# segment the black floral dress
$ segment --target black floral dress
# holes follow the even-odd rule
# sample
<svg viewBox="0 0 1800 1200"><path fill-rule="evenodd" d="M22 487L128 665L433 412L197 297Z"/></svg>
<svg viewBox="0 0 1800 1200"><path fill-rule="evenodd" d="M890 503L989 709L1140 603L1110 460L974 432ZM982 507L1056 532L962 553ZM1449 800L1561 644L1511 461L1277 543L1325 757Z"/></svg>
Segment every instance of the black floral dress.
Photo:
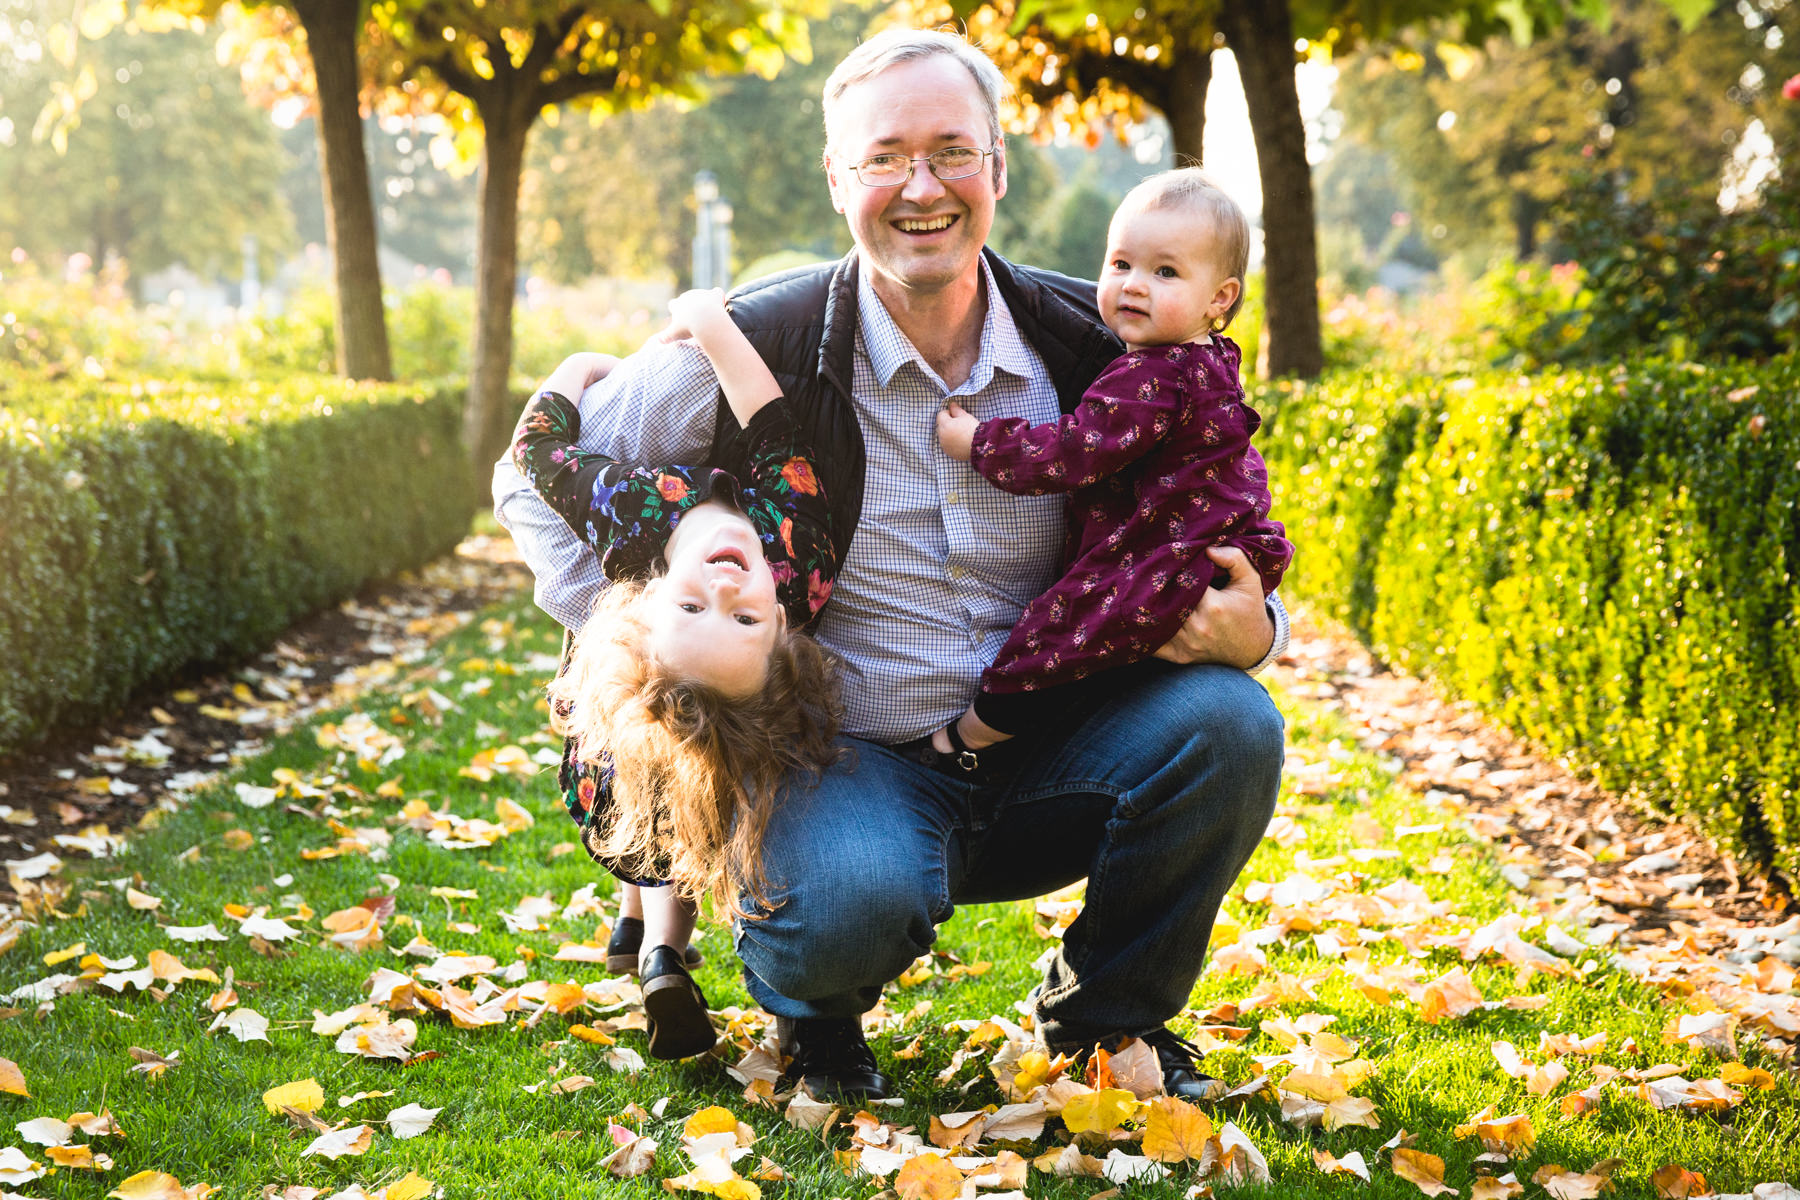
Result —
<svg viewBox="0 0 1800 1200"><path fill-rule="evenodd" d="M808 447L803 444L784 400L766 404L741 433L752 484L746 487L729 471L686 466L630 467L601 454L577 449L581 422L577 406L566 397L548 390L539 392L526 407L514 432L512 458L516 467L537 492L599 556L605 576L613 581L651 577L665 568L664 549L683 513L710 499L721 499L745 514L760 540L791 630L809 626L829 598L839 559L825 496ZM593 852L610 803L610 767L577 762L567 741L558 782L568 811L580 828L589 853L617 874L616 864ZM662 880L627 878L628 882L655 884ZM573 638L565 638L564 666Z"/></svg>

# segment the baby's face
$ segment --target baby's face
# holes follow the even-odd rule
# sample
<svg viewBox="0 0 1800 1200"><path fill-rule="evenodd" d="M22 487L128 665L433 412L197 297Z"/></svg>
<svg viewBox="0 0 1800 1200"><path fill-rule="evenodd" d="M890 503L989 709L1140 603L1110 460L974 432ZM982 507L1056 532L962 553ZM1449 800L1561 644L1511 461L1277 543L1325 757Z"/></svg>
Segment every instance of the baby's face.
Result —
<svg viewBox="0 0 1800 1200"><path fill-rule="evenodd" d="M1109 233L1107 257L1099 279L1099 303L1103 320L1131 349L1199 340L1210 334L1212 322L1228 310L1241 289L1241 282L1218 265L1211 231L1195 227L1204 219L1181 207L1150 209L1125 207L1115 215Z"/></svg>
<svg viewBox="0 0 1800 1200"><path fill-rule="evenodd" d="M648 585L642 603L649 652L668 669L737 697L753 694L763 685L772 648L785 623L774 580L755 531L743 514L723 504L707 502L684 513L665 549L668 572Z"/></svg>

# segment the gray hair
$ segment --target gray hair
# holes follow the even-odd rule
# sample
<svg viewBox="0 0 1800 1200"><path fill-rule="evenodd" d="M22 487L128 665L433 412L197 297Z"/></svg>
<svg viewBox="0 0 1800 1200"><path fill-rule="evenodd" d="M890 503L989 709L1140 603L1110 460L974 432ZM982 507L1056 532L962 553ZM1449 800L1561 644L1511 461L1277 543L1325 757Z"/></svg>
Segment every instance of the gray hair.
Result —
<svg viewBox="0 0 1800 1200"><path fill-rule="evenodd" d="M1205 222L1205 229L1196 230L1196 237L1210 234L1217 244L1217 265L1241 283L1237 298L1222 317L1221 330L1230 323L1244 302L1251 237L1250 225L1242 208L1210 175L1196 167L1182 167L1149 176L1134 187L1120 204L1120 211L1132 206L1141 210L1183 209L1196 214Z"/></svg>
<svg viewBox="0 0 1800 1200"><path fill-rule="evenodd" d="M988 123L991 143L998 143L1002 135L999 111L1000 100L1008 88L1003 76L987 54L962 35L948 31L895 28L878 33L852 50L831 73L823 88L822 106L828 154L833 135L832 123L835 106L847 89L899 64L938 55L949 55L969 72L980 93Z"/></svg>

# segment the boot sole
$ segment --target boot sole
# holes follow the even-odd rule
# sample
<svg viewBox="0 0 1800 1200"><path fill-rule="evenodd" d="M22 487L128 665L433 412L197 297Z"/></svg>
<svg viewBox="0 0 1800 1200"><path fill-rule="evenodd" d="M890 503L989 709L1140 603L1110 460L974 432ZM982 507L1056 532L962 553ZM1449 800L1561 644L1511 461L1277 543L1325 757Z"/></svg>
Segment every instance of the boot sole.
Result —
<svg viewBox="0 0 1800 1200"><path fill-rule="evenodd" d="M643 986L643 1008L649 1028L648 1052L652 1058L669 1061L697 1056L711 1050L718 1041L718 1033L711 1024L702 994L692 980L681 974L669 974L652 980Z"/></svg>

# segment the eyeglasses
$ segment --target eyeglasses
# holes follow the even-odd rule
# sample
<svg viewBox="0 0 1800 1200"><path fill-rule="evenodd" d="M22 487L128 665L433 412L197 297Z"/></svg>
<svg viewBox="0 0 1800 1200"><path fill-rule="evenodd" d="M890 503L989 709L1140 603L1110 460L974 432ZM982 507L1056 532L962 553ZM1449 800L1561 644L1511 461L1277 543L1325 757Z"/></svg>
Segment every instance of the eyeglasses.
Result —
<svg viewBox="0 0 1800 1200"><path fill-rule="evenodd" d="M929 155L915 157L898 154L879 154L850 165L850 169L864 185L874 187L892 187L904 185L912 178L917 163L924 162L933 176L944 182L970 177L980 172L987 157L995 153L995 148L983 151L970 147L947 147Z"/></svg>

